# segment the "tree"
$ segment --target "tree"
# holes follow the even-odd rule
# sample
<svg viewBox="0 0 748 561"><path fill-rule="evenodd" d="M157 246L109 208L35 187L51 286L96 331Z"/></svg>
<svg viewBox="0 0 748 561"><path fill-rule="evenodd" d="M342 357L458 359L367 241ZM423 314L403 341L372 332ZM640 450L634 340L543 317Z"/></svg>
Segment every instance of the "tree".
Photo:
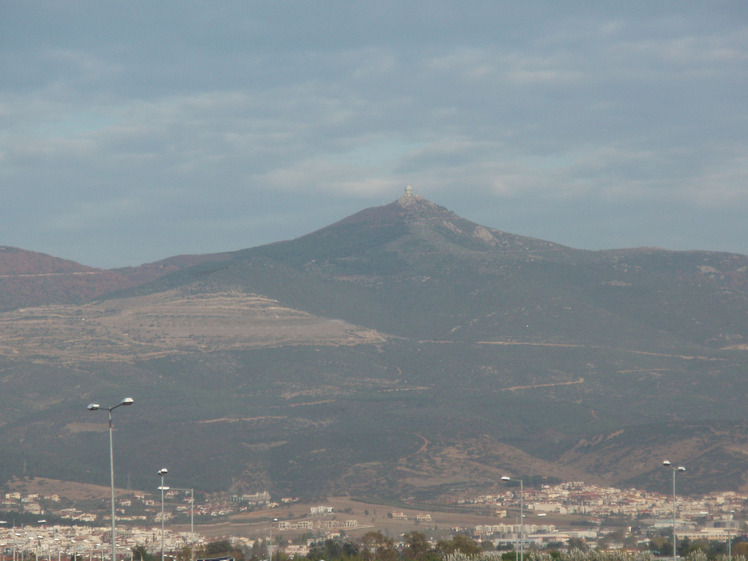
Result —
<svg viewBox="0 0 748 561"><path fill-rule="evenodd" d="M741 556L748 557L748 542L741 541L732 543L732 553L733 557Z"/></svg>
<svg viewBox="0 0 748 561"><path fill-rule="evenodd" d="M359 556L359 550L358 546L354 543L347 540L343 545L342 550L345 557L351 558Z"/></svg>
<svg viewBox="0 0 748 561"><path fill-rule="evenodd" d="M631 550L638 548L638 541L637 536L632 533L628 533L625 537L622 542L624 547Z"/></svg>
<svg viewBox="0 0 748 561"><path fill-rule="evenodd" d="M653 536L650 540L649 545L649 549L656 555L664 556L668 556L672 555L672 544L666 537L662 536Z"/></svg>
<svg viewBox="0 0 748 561"><path fill-rule="evenodd" d="M363 535L361 539L362 545L362 556L365 561L396 561L398 557L397 549L395 548L393 540L385 536L381 532L375 531L370 531Z"/></svg>
<svg viewBox="0 0 748 561"><path fill-rule="evenodd" d="M178 552L176 557L177 561L191 561L192 557L192 548L188 546L185 546Z"/></svg>
<svg viewBox="0 0 748 561"><path fill-rule="evenodd" d="M581 551L585 551L589 548L584 538L569 538L568 542L567 542L569 551L575 549Z"/></svg>
<svg viewBox="0 0 748 561"><path fill-rule="evenodd" d="M144 545L135 545L131 550L133 555L132 556L133 561L156 561L155 556L147 552L147 551Z"/></svg>
<svg viewBox="0 0 748 561"><path fill-rule="evenodd" d="M420 532L412 531L403 535L403 540L405 545L403 553L406 560L423 561L428 559L429 554L432 550L431 544L429 542L426 535Z"/></svg>
<svg viewBox="0 0 748 561"><path fill-rule="evenodd" d="M228 557L232 557L237 561L244 561L244 555L241 549L235 547L227 540L222 540L220 541L210 542L197 549L196 554L198 558Z"/></svg>
<svg viewBox="0 0 748 561"><path fill-rule="evenodd" d="M267 553L266 546L263 540L256 540L250 548L245 548L244 553L245 561L258 561L265 558Z"/></svg>
<svg viewBox="0 0 748 561"><path fill-rule="evenodd" d="M323 554L325 559L337 559L341 557L342 549L341 544L334 540L330 539L326 539L324 543L323 549L324 553Z"/></svg>
<svg viewBox="0 0 748 561"><path fill-rule="evenodd" d="M457 534L450 540L440 540L437 544L437 549L444 555L448 555L458 551L466 555L475 555L483 551L482 547L469 537L463 534Z"/></svg>

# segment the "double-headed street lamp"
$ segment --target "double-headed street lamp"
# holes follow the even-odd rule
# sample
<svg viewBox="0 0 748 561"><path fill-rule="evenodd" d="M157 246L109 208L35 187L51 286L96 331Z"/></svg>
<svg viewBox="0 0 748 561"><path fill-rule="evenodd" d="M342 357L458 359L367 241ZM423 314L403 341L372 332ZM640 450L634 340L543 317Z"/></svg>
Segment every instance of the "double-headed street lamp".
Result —
<svg viewBox="0 0 748 561"><path fill-rule="evenodd" d="M520 488L520 545L519 549L520 553L520 561L523 561L524 543L524 516L523 511L524 497L524 493L523 480L519 478ZM502 476L501 479L507 482L513 480L508 476Z"/></svg>
<svg viewBox="0 0 748 561"><path fill-rule="evenodd" d="M128 406L134 403L133 397L126 397L118 404L107 408L109 416L109 444L110 466L111 500L111 537L112 561L116 561L116 535L115 512L115 505L113 449L113 440L112 433L113 429L112 416L112 411L121 406ZM96 411L102 409L98 403L92 403L87 406L89 411Z"/></svg>
<svg viewBox="0 0 748 561"><path fill-rule="evenodd" d="M663 460L663 466L671 469L672 473L673 502L673 512L672 516L673 520L673 561L675 561L677 557L676 527L676 472L685 472L686 468L682 466L674 467L669 460Z"/></svg>
<svg viewBox="0 0 748 561"><path fill-rule="evenodd" d="M170 488L164 485L164 477L168 472L167 468L162 468L157 472L161 479L161 484L159 488L161 492L161 561L165 561L165 537L164 539L165 531L165 523L164 500L164 492Z"/></svg>

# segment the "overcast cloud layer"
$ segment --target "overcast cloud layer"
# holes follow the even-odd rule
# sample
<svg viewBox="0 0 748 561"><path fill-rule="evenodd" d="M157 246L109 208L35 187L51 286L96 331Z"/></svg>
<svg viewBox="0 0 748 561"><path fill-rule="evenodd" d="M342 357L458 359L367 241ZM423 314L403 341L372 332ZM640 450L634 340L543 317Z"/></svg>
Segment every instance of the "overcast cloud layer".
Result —
<svg viewBox="0 0 748 561"><path fill-rule="evenodd" d="M135 265L179 254L234 250L300 236L364 208L393 202L410 183L415 192L480 224L586 249L650 246L748 253L748 2L598 2L402 1L214 1L45 2L0 0L0 242L101 267Z"/></svg>

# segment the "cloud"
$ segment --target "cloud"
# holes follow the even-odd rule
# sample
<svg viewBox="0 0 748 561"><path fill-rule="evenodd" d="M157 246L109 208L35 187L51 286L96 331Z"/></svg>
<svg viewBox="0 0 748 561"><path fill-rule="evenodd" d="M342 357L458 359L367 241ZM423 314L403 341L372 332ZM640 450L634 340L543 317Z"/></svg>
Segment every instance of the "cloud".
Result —
<svg viewBox="0 0 748 561"><path fill-rule="evenodd" d="M384 204L400 196L404 184L477 222L577 245L632 245L623 209L645 245L724 248L748 252L745 220L733 220L735 209L748 207L745 86L748 79L746 10L730 2L708 7L673 3L579 6L550 2L510 5L481 0L466 7L441 0L407 3L386 0L375 3L332 2L307 4L223 2L218 6L189 1L130 6L89 2L44 7L31 3L10 4L0 25L0 60L5 71L0 96L0 203L15 212L0 225L1 242L72 257L88 264L131 264L175 254L253 245L303 234L367 205ZM714 226L691 236L686 225L708 215ZM666 213L677 213L671 234L658 224ZM90 246L95 237L107 251Z"/></svg>

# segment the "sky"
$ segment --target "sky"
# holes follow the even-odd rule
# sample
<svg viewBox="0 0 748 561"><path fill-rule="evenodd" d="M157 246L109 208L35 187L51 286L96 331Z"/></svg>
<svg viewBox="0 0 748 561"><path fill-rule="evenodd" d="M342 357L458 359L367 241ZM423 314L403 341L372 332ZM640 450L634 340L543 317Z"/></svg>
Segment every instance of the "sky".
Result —
<svg viewBox="0 0 748 561"><path fill-rule="evenodd" d="M748 5L747 1L538 1L462 0L202 1L186 0L70 1L0 0L0 243L104 268L138 265L177 255L231 251L299 237L361 210L395 201L409 184L415 193L481 225L584 249L644 247L748 253Z"/></svg>

